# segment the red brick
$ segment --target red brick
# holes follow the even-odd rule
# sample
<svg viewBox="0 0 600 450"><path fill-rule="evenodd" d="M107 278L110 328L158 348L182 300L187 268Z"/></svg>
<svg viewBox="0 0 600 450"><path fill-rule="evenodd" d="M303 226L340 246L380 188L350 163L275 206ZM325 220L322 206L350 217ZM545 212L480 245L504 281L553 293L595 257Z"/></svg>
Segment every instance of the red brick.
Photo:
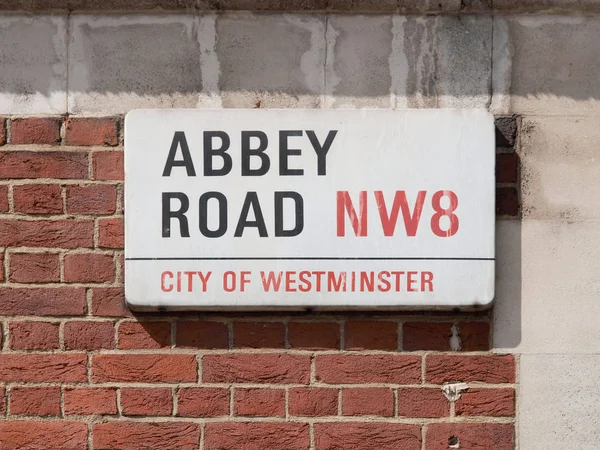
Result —
<svg viewBox="0 0 600 450"><path fill-rule="evenodd" d="M92 357L92 381L97 382L125 382L156 383L197 382L197 362L194 355L170 354L99 354Z"/></svg>
<svg viewBox="0 0 600 450"><path fill-rule="evenodd" d="M204 450L215 450L220 449L243 450L286 449L290 450L309 449L309 424L299 423L240 422L215 422L206 424L204 444Z"/></svg>
<svg viewBox="0 0 600 450"><path fill-rule="evenodd" d="M0 146L5 145L6 141L6 134L7 136L6 129L6 118L4 117L0 117Z"/></svg>
<svg viewBox="0 0 600 450"><path fill-rule="evenodd" d="M340 324L329 322L291 322L288 326L288 337L291 348L315 350L334 349L340 349Z"/></svg>
<svg viewBox="0 0 600 450"><path fill-rule="evenodd" d="M478 381L488 383L510 383L515 381L515 364L513 355L479 355L475 356L455 355L428 355L426 361L426 381L432 383L459 382L471 382Z"/></svg>
<svg viewBox="0 0 600 450"><path fill-rule="evenodd" d="M496 215L518 216L519 212L519 199L517 189L513 187L496 187Z"/></svg>
<svg viewBox="0 0 600 450"><path fill-rule="evenodd" d="M83 283L98 282L114 282L115 274L114 260L112 255L106 254L83 253L79 254L69 254L64 257L64 282L79 282Z"/></svg>
<svg viewBox="0 0 600 450"><path fill-rule="evenodd" d="M201 321L181 321L176 324L176 346L179 347L213 349L227 349L229 346L229 334L227 325L219 322Z"/></svg>
<svg viewBox="0 0 600 450"><path fill-rule="evenodd" d="M15 415L40 416L56 416L60 415L60 386L42 387L29 387L19 386L11 388L10 393L10 398L9 402L10 414Z"/></svg>
<svg viewBox="0 0 600 450"><path fill-rule="evenodd" d="M285 391L281 389L242 388L237 388L234 394L234 414L239 416L280 417L285 417Z"/></svg>
<svg viewBox="0 0 600 450"><path fill-rule="evenodd" d="M170 347L171 343L171 324L168 322L124 322L120 325L118 334L119 336L119 349L152 349L157 348Z"/></svg>
<svg viewBox="0 0 600 450"><path fill-rule="evenodd" d="M310 357L303 355L277 354L273 353L267 354L232 354L205 355L203 359L203 382L242 383L246 382L255 383L275 383L308 384L310 376Z"/></svg>
<svg viewBox="0 0 600 450"><path fill-rule="evenodd" d="M477 450L482 449L505 450L514 450L514 426L510 424L480 423L438 423L426 425L425 438L426 446L426 450L448 450L450 442L462 450Z"/></svg>
<svg viewBox="0 0 600 450"><path fill-rule="evenodd" d="M326 388L294 388L289 391L288 407L290 415L295 416L309 417L328 416L337 415L338 411L338 390Z"/></svg>
<svg viewBox="0 0 600 450"><path fill-rule="evenodd" d="M14 282L27 283L60 282L60 263L58 254L42 253L13 253L10 258L10 272L9 279Z"/></svg>
<svg viewBox="0 0 600 450"><path fill-rule="evenodd" d="M0 179L28 179L47 178L70 179L88 179L88 156L87 152L71 152L53 151L47 152L35 151L13 151L9 152L0 152Z"/></svg>
<svg viewBox="0 0 600 450"><path fill-rule="evenodd" d="M0 415L4 416L6 413L6 394L5 389L4 387L0 387Z"/></svg>
<svg viewBox="0 0 600 450"><path fill-rule="evenodd" d="M175 423L164 422L152 423L115 421L93 425L93 449L98 450L137 450L146 449L177 450L188 450L197 449L200 441L200 428L199 424L179 422Z"/></svg>
<svg viewBox="0 0 600 450"><path fill-rule="evenodd" d="M459 333L461 340L461 350L466 351L486 351L490 349L490 326L488 322L462 322L458 324Z"/></svg>
<svg viewBox="0 0 600 450"><path fill-rule="evenodd" d="M180 388L178 395L178 416L185 417L207 417L228 416L230 409L229 390L222 388Z"/></svg>
<svg viewBox="0 0 600 450"><path fill-rule="evenodd" d="M67 119L64 141L65 145L82 146L92 146L96 145L113 146L118 145L118 121L113 118L76 118L72 117Z"/></svg>
<svg viewBox="0 0 600 450"><path fill-rule="evenodd" d="M406 384L421 383L421 358L417 356L388 354L372 355L342 354L316 356L316 378L325 383L383 383Z"/></svg>
<svg viewBox="0 0 600 450"><path fill-rule="evenodd" d="M93 177L96 180L100 180L105 181L109 180L122 181L124 178L124 159L123 161L124 153L121 151L100 151L92 153Z"/></svg>
<svg viewBox="0 0 600 450"><path fill-rule="evenodd" d="M106 288L96 288L92 289L92 314L96 316L117 317L131 317L132 315L131 311L127 308L125 301L123 288L121 287L117 288L110 287Z"/></svg>
<svg viewBox="0 0 600 450"><path fill-rule="evenodd" d="M85 314L86 302L85 288L75 287L22 288L0 287L0 315L24 315L47 316L72 316Z"/></svg>
<svg viewBox="0 0 600 450"><path fill-rule="evenodd" d="M9 327L10 343L11 350L50 350L59 348L59 324L39 321L34 321L30 322L11 322Z"/></svg>
<svg viewBox="0 0 600 450"><path fill-rule="evenodd" d="M48 443L52 443L52 448L59 449L73 449L82 450L87 449L87 441L88 429L87 424L79 422L69 421L44 422L23 420L15 421L11 420L9 421L0 421L0 435L2 439L3 448L8 449L46 449L50 448Z"/></svg>
<svg viewBox="0 0 600 450"><path fill-rule="evenodd" d="M31 117L29 118L15 119L11 120L10 127L10 140L11 144L57 144L60 140L60 133L61 119L48 117Z"/></svg>
<svg viewBox="0 0 600 450"><path fill-rule="evenodd" d="M418 351L422 350L447 351L451 350L450 345L450 339L452 335L451 329L453 324L449 322L445 323L415 322L408 322L403 324L403 349L406 351Z"/></svg>
<svg viewBox="0 0 600 450"><path fill-rule="evenodd" d="M0 354L0 382L87 382L86 367L87 358L85 354Z"/></svg>
<svg viewBox="0 0 600 450"><path fill-rule="evenodd" d="M117 193L116 186L104 184L98 184L94 185L88 185L78 186L76 185L68 186L66 190L66 209L68 214L114 214L116 210L116 205Z"/></svg>
<svg viewBox="0 0 600 450"><path fill-rule="evenodd" d="M278 322L234 322L233 328L234 344L234 348L284 348L285 344L285 324Z"/></svg>
<svg viewBox="0 0 600 450"><path fill-rule="evenodd" d="M172 414L173 407L172 390L168 388L154 388L150 389L142 388L122 388L120 397L121 401L121 407L123 414L131 416L143 415L144 416L168 416Z"/></svg>
<svg viewBox="0 0 600 450"><path fill-rule="evenodd" d="M393 391L388 388L352 388L352 389L342 389L342 414L348 416L370 415L385 416L389 417L394 415L394 398Z"/></svg>
<svg viewBox="0 0 600 450"><path fill-rule="evenodd" d="M8 186L4 185L0 185L0 213L3 213L8 212L9 208L8 195Z"/></svg>
<svg viewBox="0 0 600 450"><path fill-rule="evenodd" d="M470 389L462 393L461 398L455 402L456 416L476 416L511 417L515 415L515 394L514 390L510 388L502 389L491 388L489 389Z"/></svg>
<svg viewBox="0 0 600 450"><path fill-rule="evenodd" d="M93 247L94 243L93 238L94 232L93 221L89 220L75 220L71 219L53 220L39 220L33 221L9 219L0 219L0 247L47 247L64 248L69 249L83 247Z"/></svg>
<svg viewBox="0 0 600 450"><path fill-rule="evenodd" d="M496 155L496 182L501 183L513 183L517 182L518 176L518 157L517 153L514 152L510 153L502 153Z"/></svg>
<svg viewBox="0 0 600 450"><path fill-rule="evenodd" d="M373 450L421 450L421 431L420 426L407 424L367 422L346 422L344 423L318 423L314 425L315 445L315 450L333 450L350 449Z"/></svg>
<svg viewBox="0 0 600 450"><path fill-rule="evenodd" d="M117 414L116 395L116 388L65 388L64 393L64 414L90 415L112 415Z"/></svg>
<svg viewBox="0 0 600 450"><path fill-rule="evenodd" d="M398 399L398 416L403 417L426 418L448 417L450 410L450 404L440 389L430 388L400 388L397 393Z"/></svg>
<svg viewBox="0 0 600 450"><path fill-rule="evenodd" d="M14 208L15 212L34 214L63 214L62 190L60 186L55 184L28 184L22 185L14 186L13 190Z"/></svg>
<svg viewBox="0 0 600 450"><path fill-rule="evenodd" d="M115 330L112 322L86 321L74 321L65 323L64 328L64 342L66 350L90 350L111 349L115 348Z"/></svg>
<svg viewBox="0 0 600 450"><path fill-rule="evenodd" d="M98 245L103 248L120 249L124 248L124 224L122 218L102 218L98 220Z"/></svg>
<svg viewBox="0 0 600 450"><path fill-rule="evenodd" d="M345 323L345 350L352 350L374 349L378 350L398 350L398 325L393 322L357 321L355 321Z"/></svg>

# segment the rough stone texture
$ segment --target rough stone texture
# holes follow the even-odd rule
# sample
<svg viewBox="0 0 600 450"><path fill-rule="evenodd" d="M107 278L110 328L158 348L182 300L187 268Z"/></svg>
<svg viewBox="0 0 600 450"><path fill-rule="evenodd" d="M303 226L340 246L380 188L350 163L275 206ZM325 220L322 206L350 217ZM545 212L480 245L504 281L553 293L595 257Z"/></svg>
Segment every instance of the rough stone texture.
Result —
<svg viewBox="0 0 600 450"><path fill-rule="evenodd" d="M569 221L594 220L600 219L600 210L597 203L600 196L600 184L597 179L600 168L600 149L598 142L600 135L597 117L523 117L521 136L521 147L522 209L524 218L543 219L556 219ZM600 34L600 21L598 33Z"/></svg>
<svg viewBox="0 0 600 450"><path fill-rule="evenodd" d="M521 356L521 391L519 403L519 419L520 441L521 448L534 450L559 449L567 441L572 448L584 450L593 450L597 448L600 437L600 429L597 425L597 418L600 413L600 392L597 387L600 368L600 355L573 355L527 354ZM548 394L552 394L552 409L540 405L549 405Z"/></svg>
<svg viewBox="0 0 600 450"><path fill-rule="evenodd" d="M425 108L439 107L446 108L484 108L488 106L491 94L491 65L492 21L489 16L447 16L409 17L397 16L394 20L393 54L390 61L393 89L397 96L396 107Z"/></svg>
<svg viewBox="0 0 600 450"><path fill-rule="evenodd" d="M200 426L196 424L182 422L174 423L148 423L117 421L93 425L93 449L104 450L138 450L150 448L155 448L177 450L188 450L197 449L200 436Z"/></svg>
<svg viewBox="0 0 600 450"><path fill-rule="evenodd" d="M195 107L198 102L198 94L202 88L201 59L201 46L198 21L193 15L155 16L97 16L75 15L71 20L69 101L69 113L124 113L134 108L165 107Z"/></svg>
<svg viewBox="0 0 600 450"><path fill-rule="evenodd" d="M219 59L220 70L219 85L221 91L222 107L250 108L304 107L311 108L319 106L323 86L326 49L324 38L325 32L325 17L298 15L288 16L237 14L228 14L219 17L215 25L218 38L215 49Z"/></svg>
<svg viewBox="0 0 600 450"><path fill-rule="evenodd" d="M14 16L6 15L0 18L0 74L0 113L13 114L54 114L66 112L66 82L67 78L66 55L67 21L66 16L38 16L34 17L18 15Z"/></svg>
<svg viewBox="0 0 600 450"><path fill-rule="evenodd" d="M320 450L348 449L383 450L421 450L421 431L419 426L415 425L388 423L368 423L352 422L350 423L321 423L315 424L315 449Z"/></svg>
<svg viewBox="0 0 600 450"><path fill-rule="evenodd" d="M504 264L498 291L498 306L495 310L494 331L495 347L500 351L504 349L521 353L597 353L600 348L600 330L596 318L600 313L600 306L596 294L600 276L597 269L597 263L600 259L600 243L597 221L575 222L556 220L530 220L524 220L520 229L513 230L513 243L508 247L517 246L517 254L512 256L518 265L510 267ZM504 281L504 276L515 274L513 279Z"/></svg>
<svg viewBox="0 0 600 450"><path fill-rule="evenodd" d="M346 108L357 107L373 107L388 108L392 106L391 87L391 76L389 68L389 60L392 48L392 15L372 16L341 15L329 17L327 31L327 37L328 59L326 69L325 90L330 97L325 106Z"/></svg>
<svg viewBox="0 0 600 450"><path fill-rule="evenodd" d="M559 114L574 115L589 114L598 115L600 111L600 90L596 78L600 64L595 46L589 45L590 37L600 35L600 21L599 17L569 16L524 16L497 17L495 21L494 68L494 101L495 111L534 114Z"/></svg>

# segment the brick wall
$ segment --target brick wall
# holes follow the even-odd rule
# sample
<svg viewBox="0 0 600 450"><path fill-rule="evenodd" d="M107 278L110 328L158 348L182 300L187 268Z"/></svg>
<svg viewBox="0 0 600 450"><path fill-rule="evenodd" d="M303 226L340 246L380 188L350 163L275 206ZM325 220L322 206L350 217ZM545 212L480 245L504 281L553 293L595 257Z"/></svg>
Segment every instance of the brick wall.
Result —
<svg viewBox="0 0 600 450"><path fill-rule="evenodd" d="M47 117L5 117L0 120L0 315L3 351L0 355L0 448L181 449L391 449L398 450L485 449L506 450L514 448L516 365L515 357L490 353L490 313L249 313L132 314L125 306L123 295L123 118ZM500 219L519 215L517 156L513 149L517 122L513 117L497 119L497 213ZM465 383L460 396L453 396L448 384Z"/></svg>

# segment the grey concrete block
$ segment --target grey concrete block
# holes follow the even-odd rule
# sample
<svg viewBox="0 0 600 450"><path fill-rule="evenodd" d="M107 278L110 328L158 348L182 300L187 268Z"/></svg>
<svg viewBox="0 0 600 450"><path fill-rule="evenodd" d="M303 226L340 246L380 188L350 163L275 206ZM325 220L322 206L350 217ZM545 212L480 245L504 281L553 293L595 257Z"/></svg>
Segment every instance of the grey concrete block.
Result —
<svg viewBox="0 0 600 450"><path fill-rule="evenodd" d="M597 75L600 70L600 60L595 43L600 35L600 18L593 16L549 16L515 16L494 18L497 23L494 44L495 83L495 97L503 98L503 111L509 112L546 115L551 114L566 114L573 115L600 114L600 85L597 81Z"/></svg>
<svg viewBox="0 0 600 450"><path fill-rule="evenodd" d="M566 449L589 450L597 450L600 439L600 427L597 420L600 415L600 355L583 355L579 354L559 355L536 354L521 356L520 361L519 429L520 433L520 448L530 450L562 450Z"/></svg>
<svg viewBox="0 0 600 450"><path fill-rule="evenodd" d="M521 181L522 210L524 218L549 218L568 221L600 220L600 179L598 175L600 171L600 130L597 117L526 117L522 119L520 135Z"/></svg>
<svg viewBox="0 0 600 450"><path fill-rule="evenodd" d="M65 17L53 16L5 16L0 18L0 114L54 114L66 112L66 85L67 81L66 46L67 31Z"/></svg>
<svg viewBox="0 0 600 450"><path fill-rule="evenodd" d="M109 114L126 112L133 108L164 107L195 107L199 99L199 94L202 90L201 49L198 18L192 15L146 16L84 16L76 15L71 17L69 97L69 111L75 113L94 113Z"/></svg>
<svg viewBox="0 0 600 450"><path fill-rule="evenodd" d="M319 106L324 88L325 42L325 18L321 16L297 15L272 15L226 14L218 17L216 26L217 34L216 51L220 66L220 88L223 107L306 107L310 108Z"/></svg>
<svg viewBox="0 0 600 450"><path fill-rule="evenodd" d="M540 220L526 219L521 222L520 234L517 226L505 233L504 249L499 250L497 301L494 311L494 345L500 351L509 351L526 354L537 353L600 353L600 328L597 321L600 316L600 304L598 300L600 281L598 266L600 259L600 235L597 221L575 222L547 219Z"/></svg>
<svg viewBox="0 0 600 450"><path fill-rule="evenodd" d="M484 108L488 106L491 98L491 70L492 18L484 16L434 16L418 17L409 16L394 18L394 45L391 66L393 81L397 97L397 106L417 108L437 107Z"/></svg>
<svg viewBox="0 0 600 450"><path fill-rule="evenodd" d="M328 95L326 107L377 107L388 108L394 106L391 102L391 77L389 63L392 41L392 16L387 15L377 16L349 16L342 15L330 17L327 30L328 52L328 59L326 73L326 91Z"/></svg>

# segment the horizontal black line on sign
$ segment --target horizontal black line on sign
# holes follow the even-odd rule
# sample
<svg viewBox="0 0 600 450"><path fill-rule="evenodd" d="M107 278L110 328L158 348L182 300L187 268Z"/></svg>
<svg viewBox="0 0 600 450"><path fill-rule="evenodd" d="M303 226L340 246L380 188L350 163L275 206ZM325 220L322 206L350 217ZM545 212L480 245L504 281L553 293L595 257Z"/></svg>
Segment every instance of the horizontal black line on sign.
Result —
<svg viewBox="0 0 600 450"><path fill-rule="evenodd" d="M299 260L346 260L389 261L444 261L494 261L496 258L460 257L131 257L125 259L131 261L213 261L217 260L230 261L253 261L288 260L292 261Z"/></svg>

